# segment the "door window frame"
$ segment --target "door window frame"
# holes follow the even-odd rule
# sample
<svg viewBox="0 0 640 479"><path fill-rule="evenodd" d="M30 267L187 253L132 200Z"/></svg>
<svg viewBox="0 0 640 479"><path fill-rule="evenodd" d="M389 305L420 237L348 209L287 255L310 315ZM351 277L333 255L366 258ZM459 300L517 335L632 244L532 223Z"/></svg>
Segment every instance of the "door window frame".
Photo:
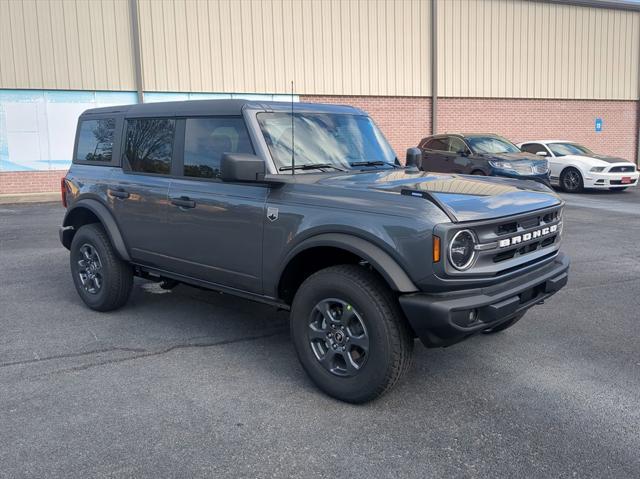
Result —
<svg viewBox="0 0 640 479"><path fill-rule="evenodd" d="M77 123L75 140L73 149L72 164L90 165L94 166L113 167L117 167L121 166L122 148L122 139L124 119L121 114L113 113L103 113L99 114L92 114L86 117L80 117ZM115 121L111 160L107 162L103 161L77 160L77 154L80 135L81 124L86 121L95 121L104 119L112 119Z"/></svg>
<svg viewBox="0 0 640 479"><path fill-rule="evenodd" d="M238 119L242 121L245 127L250 144L253 151L253 154L264 161L264 159L256 154L256 148L245 119L242 115L199 115L195 116L190 116L180 117L179 119L181 123L179 149L177 153L176 164L177 169L174 173L172 168L172 177L179 179L191 181L201 181L219 183L224 181L218 177L209 178L205 177L196 177L184 175L184 158L186 134L186 124L187 120L197 120L201 119L205 120L210 119L222 119L226 118L231 119ZM176 129L176 133L178 133L178 129Z"/></svg>
<svg viewBox="0 0 640 479"><path fill-rule="evenodd" d="M124 173L132 175L152 176L162 178L172 178L175 174L176 157L177 147L176 149L179 128L178 119L172 116L165 116L159 115L156 116L124 117L121 130L120 155L122 159L121 166ZM172 152L170 162L170 174L133 171L128 158L126 158L125 151L127 124L129 120L170 120L174 121L174 132L172 146Z"/></svg>

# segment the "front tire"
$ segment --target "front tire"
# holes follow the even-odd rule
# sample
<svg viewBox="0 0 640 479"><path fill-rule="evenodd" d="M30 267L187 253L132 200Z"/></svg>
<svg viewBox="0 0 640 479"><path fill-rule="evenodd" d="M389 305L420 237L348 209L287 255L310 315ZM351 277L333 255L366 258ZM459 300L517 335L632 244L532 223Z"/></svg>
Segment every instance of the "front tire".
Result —
<svg viewBox="0 0 640 479"><path fill-rule="evenodd" d="M363 403L380 396L392 388L409 368L413 346L413 339L396 299L386 284L372 272L361 266L353 265L339 265L322 270L312 275L301 285L293 301L290 321L292 338L299 360L312 381L327 394L340 400L352 403Z"/></svg>
<svg viewBox="0 0 640 479"><path fill-rule="evenodd" d="M131 266L118 257L102 225L97 223L82 226L76 233L73 238L70 249L70 266L75 287L81 298L88 307L97 311L110 311L121 307L126 303L130 295L133 283L133 272Z"/></svg>
<svg viewBox="0 0 640 479"><path fill-rule="evenodd" d="M572 193L579 193L583 191L584 187L584 183L583 178L580 172L577 168L572 167L568 167L561 173L560 180L560 184L562 188L565 192Z"/></svg>

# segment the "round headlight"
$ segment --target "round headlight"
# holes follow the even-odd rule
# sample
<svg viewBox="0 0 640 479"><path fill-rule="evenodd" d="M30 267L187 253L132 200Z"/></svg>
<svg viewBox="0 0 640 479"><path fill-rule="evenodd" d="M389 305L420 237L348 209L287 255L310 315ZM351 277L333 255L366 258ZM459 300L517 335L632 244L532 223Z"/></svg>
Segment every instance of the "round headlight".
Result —
<svg viewBox="0 0 640 479"><path fill-rule="evenodd" d="M449 245L449 261L457 270L466 270L472 265L476 255L475 250L476 241L475 236L470 230L462 230L455 234Z"/></svg>

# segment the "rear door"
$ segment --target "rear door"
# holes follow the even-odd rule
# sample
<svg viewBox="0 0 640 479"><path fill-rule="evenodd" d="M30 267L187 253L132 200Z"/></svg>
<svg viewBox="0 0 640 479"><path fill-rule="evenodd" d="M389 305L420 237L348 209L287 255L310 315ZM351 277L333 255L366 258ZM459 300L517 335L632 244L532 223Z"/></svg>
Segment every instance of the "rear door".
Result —
<svg viewBox="0 0 640 479"><path fill-rule="evenodd" d="M111 176L107 193L124 239L134 261L160 268L166 266L164 259L166 250L168 193L172 170L174 166L174 145L176 121L172 118L140 118L138 119L126 119L124 129L122 168L115 171Z"/></svg>
<svg viewBox="0 0 640 479"><path fill-rule="evenodd" d="M172 271L202 280L256 293L262 292L261 272L263 223L265 218L265 204L269 189L266 185L222 182L220 178L220 161L223 154L228 152L255 153L242 117L224 117L219 116L180 119L179 132L180 170L172 182L169 191L168 223L169 229L167 240L171 247L168 257Z"/></svg>

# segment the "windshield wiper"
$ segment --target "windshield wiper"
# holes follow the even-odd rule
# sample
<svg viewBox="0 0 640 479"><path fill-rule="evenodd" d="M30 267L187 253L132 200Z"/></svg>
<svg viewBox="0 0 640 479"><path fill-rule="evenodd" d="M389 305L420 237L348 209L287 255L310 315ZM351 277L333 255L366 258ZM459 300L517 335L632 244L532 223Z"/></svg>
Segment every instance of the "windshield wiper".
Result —
<svg viewBox="0 0 640 479"><path fill-rule="evenodd" d="M385 166L383 165L391 166L394 168L398 168L396 167L398 166L392 163L380 160L373 160L371 161L363 161L349 162L350 166Z"/></svg>
<svg viewBox="0 0 640 479"><path fill-rule="evenodd" d="M332 164L324 163L319 163L317 164L309 164L295 165L295 167L287 166L280 167L278 171L290 171L294 169L297 170L307 170L320 169L331 168L340 171L345 171L345 170L336 166Z"/></svg>

